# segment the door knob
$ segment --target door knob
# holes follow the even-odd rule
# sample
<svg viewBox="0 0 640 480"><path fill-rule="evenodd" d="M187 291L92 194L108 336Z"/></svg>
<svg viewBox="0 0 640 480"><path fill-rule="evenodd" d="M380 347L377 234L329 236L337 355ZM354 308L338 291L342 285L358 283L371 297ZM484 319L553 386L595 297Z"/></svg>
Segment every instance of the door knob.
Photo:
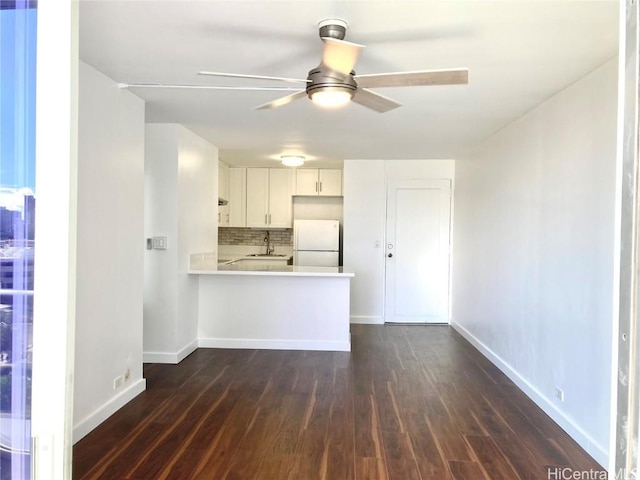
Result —
<svg viewBox="0 0 640 480"><path fill-rule="evenodd" d="M394 256L393 255L392 253L388 253L388 257L390 258Z"/></svg>

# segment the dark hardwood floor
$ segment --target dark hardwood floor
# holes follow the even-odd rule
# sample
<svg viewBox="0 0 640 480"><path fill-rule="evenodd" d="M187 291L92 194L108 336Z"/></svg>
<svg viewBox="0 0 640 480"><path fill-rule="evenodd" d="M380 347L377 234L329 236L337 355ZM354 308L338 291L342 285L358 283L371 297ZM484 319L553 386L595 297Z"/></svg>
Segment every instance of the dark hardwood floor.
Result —
<svg viewBox="0 0 640 480"><path fill-rule="evenodd" d="M352 352L323 352L199 349L178 365L146 364L147 390L75 445L73 464L74 479L156 480L171 479L311 480L374 479L412 480L421 479L543 480L561 477L548 474L548 468L565 467L580 471L603 469L497 369L449 326L374 326L352 325Z"/></svg>

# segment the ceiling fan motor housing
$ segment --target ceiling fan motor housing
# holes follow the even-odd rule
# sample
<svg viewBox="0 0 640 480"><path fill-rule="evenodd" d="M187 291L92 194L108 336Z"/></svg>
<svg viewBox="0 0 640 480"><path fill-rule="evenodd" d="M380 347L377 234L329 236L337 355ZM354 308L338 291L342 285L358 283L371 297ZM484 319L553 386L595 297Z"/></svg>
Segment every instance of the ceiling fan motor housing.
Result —
<svg viewBox="0 0 640 480"><path fill-rule="evenodd" d="M306 87L306 92L310 99L316 91L341 90L349 92L352 98L357 89L357 84L354 78L355 73L353 70L350 74L346 75L339 72L328 70L321 65L309 71L307 79L309 80Z"/></svg>
<svg viewBox="0 0 640 480"><path fill-rule="evenodd" d="M327 37L334 38L340 40L344 40L346 33L347 24L345 21L336 19L329 19L319 22L319 35L322 39Z"/></svg>

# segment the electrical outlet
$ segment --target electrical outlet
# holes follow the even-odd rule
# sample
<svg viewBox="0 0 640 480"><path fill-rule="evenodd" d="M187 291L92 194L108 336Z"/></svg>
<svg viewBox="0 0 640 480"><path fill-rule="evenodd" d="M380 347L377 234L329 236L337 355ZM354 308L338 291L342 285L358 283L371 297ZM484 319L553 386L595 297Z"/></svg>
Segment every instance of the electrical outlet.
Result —
<svg viewBox="0 0 640 480"><path fill-rule="evenodd" d="M121 376L117 376L113 381L113 389L115 390L121 387L123 383L123 377Z"/></svg>
<svg viewBox="0 0 640 480"><path fill-rule="evenodd" d="M124 373L123 378L124 382L128 382L130 379L130 370L128 367Z"/></svg>
<svg viewBox="0 0 640 480"><path fill-rule="evenodd" d="M555 390L555 396L560 402L564 402L564 394L563 390L558 387L556 387Z"/></svg>

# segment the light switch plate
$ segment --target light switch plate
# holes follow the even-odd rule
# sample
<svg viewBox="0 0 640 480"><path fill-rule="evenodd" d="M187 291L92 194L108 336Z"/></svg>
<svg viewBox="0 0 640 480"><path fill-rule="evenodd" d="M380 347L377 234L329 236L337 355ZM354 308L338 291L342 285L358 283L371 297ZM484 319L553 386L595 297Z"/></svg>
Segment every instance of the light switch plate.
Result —
<svg viewBox="0 0 640 480"><path fill-rule="evenodd" d="M152 239L154 249L167 249L167 237L163 236L157 236Z"/></svg>

